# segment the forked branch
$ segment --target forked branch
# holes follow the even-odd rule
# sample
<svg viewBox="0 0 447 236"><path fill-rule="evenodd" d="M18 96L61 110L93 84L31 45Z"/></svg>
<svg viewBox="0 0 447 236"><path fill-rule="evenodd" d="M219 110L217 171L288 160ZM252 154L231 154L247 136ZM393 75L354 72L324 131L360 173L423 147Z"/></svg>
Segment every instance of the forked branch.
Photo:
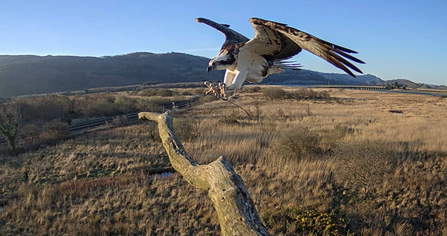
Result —
<svg viewBox="0 0 447 236"><path fill-rule="evenodd" d="M216 210L223 235L233 236L258 235L270 235L263 224L245 187L242 178L238 175L235 172L224 156L219 157L217 160L207 165L199 165L195 163L185 150L182 144L174 131L172 123L172 115L168 112L161 114L149 112L143 112L139 113L139 120L151 120L157 122L161 139L166 150L173 168L181 174L187 182L194 186L208 191L209 198L211 199Z"/></svg>

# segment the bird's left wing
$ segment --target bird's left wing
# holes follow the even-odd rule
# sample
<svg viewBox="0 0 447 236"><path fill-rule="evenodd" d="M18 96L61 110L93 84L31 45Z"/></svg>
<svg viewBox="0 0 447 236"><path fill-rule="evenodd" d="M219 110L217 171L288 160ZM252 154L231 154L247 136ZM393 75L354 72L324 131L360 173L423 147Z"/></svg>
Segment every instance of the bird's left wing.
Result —
<svg viewBox="0 0 447 236"><path fill-rule="evenodd" d="M229 45L241 43L249 41L249 39L243 35L229 28L230 26L226 24L220 24L211 20L204 18L196 18L195 20L200 23L203 23L208 25L214 28L220 32L225 35L226 39L222 47L228 46Z"/></svg>
<svg viewBox="0 0 447 236"><path fill-rule="evenodd" d="M255 31L255 35L253 39L246 43L247 44L243 47L253 53L257 53L267 58L271 56L271 59L285 59L297 54L303 49L304 49L322 58L352 76L356 77L347 67L352 69L360 73L363 72L346 59L349 59L355 62L364 64L364 62L348 54L349 53L358 53L352 50L327 42L305 32L295 29L284 24L257 18L252 18L248 21L252 24Z"/></svg>

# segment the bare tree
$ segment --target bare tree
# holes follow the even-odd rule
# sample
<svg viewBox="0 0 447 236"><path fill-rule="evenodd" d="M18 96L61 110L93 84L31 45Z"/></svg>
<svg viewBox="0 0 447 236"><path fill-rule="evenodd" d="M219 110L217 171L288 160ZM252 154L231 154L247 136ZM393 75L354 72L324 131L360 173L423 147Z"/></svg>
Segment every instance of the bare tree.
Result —
<svg viewBox="0 0 447 236"><path fill-rule="evenodd" d="M16 151L16 139L20 122L20 114L17 108L12 104L1 104L0 107L0 132L6 139L13 153L17 152Z"/></svg>
<svg viewBox="0 0 447 236"><path fill-rule="evenodd" d="M263 224L245 187L242 179L233 169L224 156L219 157L217 160L207 165L199 165L188 155L179 139L173 130L172 117L169 111L161 115L156 113L148 112L139 113L139 120L151 120L158 123L159 133L172 165L175 170L180 173L189 184L207 191L210 198L217 213L223 236L228 236L241 235L245 236L250 235L270 235Z"/></svg>

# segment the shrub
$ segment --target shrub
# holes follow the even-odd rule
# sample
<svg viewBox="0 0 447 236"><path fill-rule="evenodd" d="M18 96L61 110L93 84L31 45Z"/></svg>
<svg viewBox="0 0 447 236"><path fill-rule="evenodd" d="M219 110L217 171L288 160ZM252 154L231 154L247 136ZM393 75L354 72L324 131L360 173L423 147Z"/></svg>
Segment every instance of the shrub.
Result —
<svg viewBox="0 0 447 236"><path fill-rule="evenodd" d="M129 123L128 117L125 115L120 115L122 116L117 116L113 119L112 123L115 127L116 126L120 127L128 125Z"/></svg>
<svg viewBox="0 0 447 236"><path fill-rule="evenodd" d="M280 99L284 99L285 98L287 93L283 89L276 87L271 87L264 89L264 91L263 92L265 97L272 100Z"/></svg>
<svg viewBox="0 0 447 236"><path fill-rule="evenodd" d="M364 142L351 143L343 145L339 145L335 153L341 164L338 170L340 176L347 184L351 189L362 192L366 198L373 195L380 188L381 184L384 179L386 174L391 172L398 162L399 156L390 151L387 144L383 142L379 142L363 141Z"/></svg>
<svg viewBox="0 0 447 236"><path fill-rule="evenodd" d="M340 144L342 143L345 136L349 134L350 135L354 134L355 130L352 128L340 124L336 124L332 129L322 132L321 137L320 146L325 148L325 150L331 150L335 148Z"/></svg>
<svg viewBox="0 0 447 236"><path fill-rule="evenodd" d="M194 94L199 94L197 95L204 94L205 94L205 89L203 88L197 88L194 90Z"/></svg>
<svg viewBox="0 0 447 236"><path fill-rule="evenodd" d="M136 94L139 96L155 96L158 90L159 89L153 88L148 88L150 89L146 89L141 91Z"/></svg>
<svg viewBox="0 0 447 236"><path fill-rule="evenodd" d="M156 105L163 106L172 104L171 100L167 98L161 97L152 97L148 100L150 101L156 104Z"/></svg>
<svg viewBox="0 0 447 236"><path fill-rule="evenodd" d="M136 110L135 103L136 105L136 100L132 98L125 96L120 96L115 100L114 104L119 111L123 113L127 113L132 112Z"/></svg>
<svg viewBox="0 0 447 236"><path fill-rule="evenodd" d="M9 104L0 104L0 132L6 139L12 151L12 153L15 153L16 149L16 139L18 131L18 129L20 125L20 115L18 110L16 106Z"/></svg>
<svg viewBox="0 0 447 236"><path fill-rule="evenodd" d="M136 102L135 107L139 110L137 111L146 112L161 112L163 111L163 107L149 100L143 99L141 99Z"/></svg>
<svg viewBox="0 0 447 236"><path fill-rule="evenodd" d="M306 234L329 235L341 235L339 230L343 229L344 219L338 217L334 210L329 213L318 213L312 209L306 209L300 206L298 207L291 207L271 212L265 213L263 217L267 227L271 229L273 234L298 235Z"/></svg>
<svg viewBox="0 0 447 236"><path fill-rule="evenodd" d="M27 124L21 129L21 133L24 135L26 140L30 140L29 141L31 144L35 142L37 137L39 136L39 128L34 124Z"/></svg>
<svg viewBox="0 0 447 236"><path fill-rule="evenodd" d="M325 100L327 101L331 99L329 92L325 90L320 92L314 91L313 89L309 89L304 87L302 87L297 90L293 92L292 92L287 96L290 98L298 100L316 100L314 99L321 100Z"/></svg>
<svg viewBox="0 0 447 236"><path fill-rule="evenodd" d="M281 155L287 158L293 158L300 159L314 155L317 155L321 153L320 142L320 136L307 128L300 127L291 130L281 135L278 140L277 147L277 152Z"/></svg>
<svg viewBox="0 0 447 236"><path fill-rule="evenodd" d="M174 95L174 91L167 89L159 89L156 93L157 96L166 97L170 97Z"/></svg>
<svg viewBox="0 0 447 236"><path fill-rule="evenodd" d="M119 112L118 108L112 103L104 99L98 99L98 100L87 103L83 113L88 117L109 116L118 114Z"/></svg>
<svg viewBox="0 0 447 236"><path fill-rule="evenodd" d="M106 94L102 93L102 94L87 95L75 100L75 109L77 113L84 116L89 117L110 116L119 114L120 112L115 103L117 98L111 94Z"/></svg>
<svg viewBox="0 0 447 236"><path fill-rule="evenodd" d="M40 135L42 141L47 142L51 142L61 140L67 138L69 134L68 127L69 127L67 123L62 122L59 120L52 120L52 121L45 123L44 123L42 132Z"/></svg>
<svg viewBox="0 0 447 236"><path fill-rule="evenodd" d="M187 96L188 95L192 95L191 91L187 90L186 90L181 93L179 94Z"/></svg>
<svg viewBox="0 0 447 236"><path fill-rule="evenodd" d="M242 118L238 109L233 109L229 114L221 116L221 117L218 121L218 123L225 124L239 124L239 123L238 119L241 119Z"/></svg>
<svg viewBox="0 0 447 236"><path fill-rule="evenodd" d="M198 136L198 122L196 119L192 118L179 118L181 117L174 119L173 126L174 124L174 129L181 141L190 141Z"/></svg>
<svg viewBox="0 0 447 236"><path fill-rule="evenodd" d="M243 88L243 92L244 91L248 93L255 93L261 91L261 87L257 86L247 86Z"/></svg>
<svg viewBox="0 0 447 236"><path fill-rule="evenodd" d="M324 100L328 101L331 99L330 95L328 91L324 91L318 92L308 88L302 87L297 90L290 92L284 91L283 89L276 87L270 87L272 88L268 88L264 89L264 96L269 99L273 100L278 99L285 99L306 100Z"/></svg>

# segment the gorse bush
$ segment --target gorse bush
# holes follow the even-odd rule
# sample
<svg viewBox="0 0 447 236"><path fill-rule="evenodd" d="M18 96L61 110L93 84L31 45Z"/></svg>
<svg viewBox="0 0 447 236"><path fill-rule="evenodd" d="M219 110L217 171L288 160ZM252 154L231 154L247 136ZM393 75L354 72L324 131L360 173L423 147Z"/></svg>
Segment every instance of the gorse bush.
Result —
<svg viewBox="0 0 447 236"><path fill-rule="evenodd" d="M318 213L312 209L307 209L300 206L296 207L291 207L271 212L268 212L263 215L264 220L266 223L267 227L271 229L273 234L295 235L299 234L324 235L341 235L340 232L343 228L344 223L344 219L339 217L334 211L327 213Z"/></svg>

